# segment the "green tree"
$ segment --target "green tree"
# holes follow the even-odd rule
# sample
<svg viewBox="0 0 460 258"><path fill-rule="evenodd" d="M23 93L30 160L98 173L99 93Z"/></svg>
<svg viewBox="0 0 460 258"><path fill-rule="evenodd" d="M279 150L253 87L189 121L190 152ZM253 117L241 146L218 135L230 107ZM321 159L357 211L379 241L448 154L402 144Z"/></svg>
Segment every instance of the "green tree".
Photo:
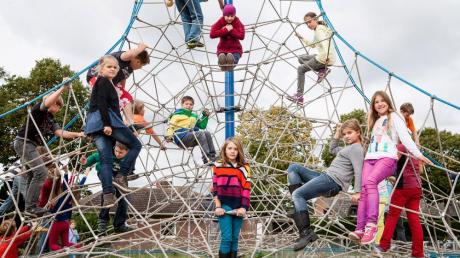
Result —
<svg viewBox="0 0 460 258"><path fill-rule="evenodd" d="M439 137L442 144L442 152L439 145L438 134L435 128L424 128L420 135L420 144L424 147L436 152L434 153L427 151L427 154L438 162L444 167L453 171L460 171L460 134L457 134L443 130L439 132ZM427 165L425 177L431 183L435 186L433 190L444 195L449 194L452 188L446 171L428 166ZM460 192L460 181L456 186L456 192Z"/></svg>
<svg viewBox="0 0 460 258"><path fill-rule="evenodd" d="M253 207L257 210L266 210L277 202L270 203L267 199L269 195L274 200L279 197L282 189L276 188L280 185L285 185L287 180L285 172L290 163L294 162L309 163L314 163L318 161L311 155L315 140L311 138L312 125L307 119L292 113L287 108L274 106L267 110L255 109L241 114L239 118L240 123L236 130L243 144L248 151L247 155L261 165L253 168L253 190L254 196L260 196L253 198Z"/></svg>
<svg viewBox="0 0 460 258"><path fill-rule="evenodd" d="M353 118L358 120L361 126L362 133L365 134L367 126L366 127L367 120L366 113L364 110L360 109L355 109L357 110L354 110L349 113L344 114L340 116L340 122L344 122L345 121ZM334 157L329 151L329 148L330 142L333 136L334 132L332 132L326 145L325 145L321 155L321 157L326 167L329 167Z"/></svg>
<svg viewBox="0 0 460 258"><path fill-rule="evenodd" d="M10 76L4 75L4 82L0 87L0 114L1 114L17 107L45 92L61 82L64 77L71 77L74 73L68 65L62 65L59 60L48 58L37 60L35 66L27 77L17 76ZM17 158L14 150L10 146L20 128L26 120L27 109L21 109L1 119L0 124L0 145L5 147L0 155L0 163L5 164ZM66 105L56 116L56 120L62 125L63 122L67 123L70 119L78 113L77 104L81 107L89 100L89 90L83 86L79 80L76 80L71 84L77 100L76 102L71 97L68 102L69 91L63 94L63 98ZM80 119L73 127L73 130L79 130L82 124ZM67 115L64 117L66 107L68 107Z"/></svg>

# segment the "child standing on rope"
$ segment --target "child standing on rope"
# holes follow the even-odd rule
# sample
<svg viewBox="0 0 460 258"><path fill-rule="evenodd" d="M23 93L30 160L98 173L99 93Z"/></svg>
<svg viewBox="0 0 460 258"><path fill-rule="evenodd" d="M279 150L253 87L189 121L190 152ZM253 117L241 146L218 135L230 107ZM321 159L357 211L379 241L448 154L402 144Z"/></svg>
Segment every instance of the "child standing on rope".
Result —
<svg viewBox="0 0 460 258"><path fill-rule="evenodd" d="M119 69L115 77L113 77L112 81L116 89L119 96L119 104L120 110L125 114L125 120L126 124L131 124L133 119L132 104L134 100L132 96L125 88L128 77L132 74L134 70L137 70L150 63L150 58L146 50L144 50L148 47L144 43L140 43L136 48L131 49L127 51L123 51L115 52L110 54L118 60ZM95 83L97 79L97 72L96 68L92 68L94 69L89 69L86 78L91 88L94 87Z"/></svg>
<svg viewBox="0 0 460 258"><path fill-rule="evenodd" d="M136 130L139 130L144 129L147 134L152 136L157 143L158 143L161 150L166 150L165 146L159 137L155 132L152 127L151 123L149 123L145 120L144 116L145 112L145 103L139 100L135 100L134 103L134 126Z"/></svg>
<svg viewBox="0 0 460 258"><path fill-rule="evenodd" d="M36 104L32 107L24 125L20 129L13 143L14 149L17 155L21 158L22 164L28 168L23 171L28 170L28 185L25 202L25 210L30 214L40 216L47 211L37 206L40 190L48 173L39 154L36 150L36 147L45 145L49 136L53 135L67 139L72 139L86 136L81 132L71 132L61 129L58 123L54 119L54 115L56 115L64 105L61 95L64 91L70 87L70 82L43 98L43 101Z"/></svg>
<svg viewBox="0 0 460 258"><path fill-rule="evenodd" d="M215 161L216 155L215 149L213 143L211 134L205 130L208 122L209 112L206 108L200 117L192 111L194 106L194 99L190 96L184 96L181 100L182 108L175 111L169 118L169 127L166 134L166 140L170 142L174 141L179 147L184 148L199 146L202 154L202 159L205 165Z"/></svg>
<svg viewBox="0 0 460 258"><path fill-rule="evenodd" d="M113 223L115 233L121 233L131 231L132 229L126 225L128 205L126 200L127 196L121 198L118 203ZM120 168L120 164L122 163L128 152L128 148L124 145L118 142L115 145L113 157L113 177L115 177L119 174ZM87 170L94 165L97 171L97 175L102 183L101 170L101 161L100 154L97 152L90 155L87 159L83 158L81 163L85 166L82 167ZM100 210L98 221L98 233L103 234L107 233L110 217L109 213L111 209L105 208ZM120 198L122 194L121 190L117 188L115 190L116 198ZM101 202L103 203L105 199L101 198Z"/></svg>
<svg viewBox="0 0 460 258"><path fill-rule="evenodd" d="M332 41L333 33L326 25L324 21L319 21L317 15L313 12L309 12L304 16L304 20L309 29L314 31L314 37L313 41L309 41L300 34L296 32L295 35L300 39L308 46L318 50L318 54L306 54L299 56L298 60L301 65L297 68L297 93L291 96L288 96L288 99L299 104L303 104L303 100L305 80L305 73L312 70L318 73L317 83L319 83L326 77L330 70L327 66L333 65L335 62L335 55L334 46Z"/></svg>
<svg viewBox="0 0 460 258"><path fill-rule="evenodd" d="M93 138L96 147L100 155L101 163L101 170L100 175L104 199L103 206L110 206L114 204L116 200L112 183L113 171L113 152L115 141L121 142L129 148L127 155L120 164L120 172L114 180L122 187L126 189L128 186L127 175L134 170L137 157L139 155L142 145L131 130L123 122L120 111L119 100L115 85L112 80L118 75L119 68L117 59L111 55L106 55L100 59L100 62L96 69L98 76L91 94L90 105L85 129L85 133Z"/></svg>
<svg viewBox="0 0 460 258"><path fill-rule="evenodd" d="M402 172L391 199L391 205L387 216L383 233L379 246L375 249L379 253L385 252L389 250L391 245L391 240L402 210L397 207L403 207L408 209L406 212L411 233L412 239L412 257L424 257L423 244L423 230L417 213L419 212L419 206L422 195L421 180L420 175L423 170L423 163L414 158L406 156L408 154L406 149L403 144L398 144L397 149L402 154L398 154L399 159L398 164L402 164Z"/></svg>
<svg viewBox="0 0 460 258"><path fill-rule="evenodd" d="M348 191L349 186L354 177L354 193L351 200L356 203L360 197L361 185L361 173L363 161L363 149L361 143L361 129L358 120L352 119L344 122L343 125L338 124L334 137L331 142L330 147L330 152L336 156L328 169L323 174L297 164L290 164L287 171L289 188L295 207L296 212L293 216L294 221L299 231L299 238L294 246L295 251L301 250L309 243L314 241L318 238L311 226L308 210L307 201L320 196L331 197L336 195L341 191ZM344 147L339 147L339 140L343 137L348 146Z"/></svg>
<svg viewBox="0 0 460 258"><path fill-rule="evenodd" d="M223 16L211 27L210 36L212 38L221 38L217 47L218 64L222 71L231 71L238 62L241 57L243 52L242 47L240 40L244 40L245 34L245 30L244 26L238 17L236 17L236 8L231 4L226 4L223 9Z"/></svg>
<svg viewBox="0 0 460 258"><path fill-rule="evenodd" d="M241 143L236 138L231 138L226 140L221 150L221 163L217 163L213 168L213 178L212 176L214 201L216 206L215 215L219 217L219 225L221 233L221 240L219 254L219 258L230 258L237 257L239 233L243 222L243 218L250 206L251 174L249 164L245 162L245 157Z"/></svg>
<svg viewBox="0 0 460 258"><path fill-rule="evenodd" d="M393 174L396 168L397 158L397 144L400 140L416 158L430 164L432 163L421 153L412 139L402 118L396 113L389 96L384 91L377 91L373 96L370 105L371 109L368 116L368 133L370 141L365 157L362 175L362 189L358 207L356 231L349 233L350 238L363 244L368 244L373 243L376 237L379 201L379 196L377 186L381 181Z"/></svg>

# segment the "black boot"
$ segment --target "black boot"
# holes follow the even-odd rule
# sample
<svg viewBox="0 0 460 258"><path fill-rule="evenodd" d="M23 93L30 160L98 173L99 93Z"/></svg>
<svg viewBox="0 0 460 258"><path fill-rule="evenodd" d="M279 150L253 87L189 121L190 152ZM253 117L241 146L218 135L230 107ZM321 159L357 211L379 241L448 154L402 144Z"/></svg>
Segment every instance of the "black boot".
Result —
<svg viewBox="0 0 460 258"><path fill-rule="evenodd" d="M292 185L288 185L288 188L291 195L292 195L292 194L295 190L301 186L303 185L300 184L296 184Z"/></svg>
<svg viewBox="0 0 460 258"><path fill-rule="evenodd" d="M295 223L297 228L299 231L299 238L296 242L294 246L294 251L298 251L301 250L307 245L311 242L312 242L318 239L317 235L316 234L313 229L311 229L310 225L310 221L308 211L302 211L294 214L293 217Z"/></svg>
<svg viewBox="0 0 460 258"><path fill-rule="evenodd" d="M235 251L231 251L230 254L230 256L228 257L233 258L237 258L237 252Z"/></svg>
<svg viewBox="0 0 460 258"><path fill-rule="evenodd" d="M223 253L219 251L219 258L230 258L231 253Z"/></svg>

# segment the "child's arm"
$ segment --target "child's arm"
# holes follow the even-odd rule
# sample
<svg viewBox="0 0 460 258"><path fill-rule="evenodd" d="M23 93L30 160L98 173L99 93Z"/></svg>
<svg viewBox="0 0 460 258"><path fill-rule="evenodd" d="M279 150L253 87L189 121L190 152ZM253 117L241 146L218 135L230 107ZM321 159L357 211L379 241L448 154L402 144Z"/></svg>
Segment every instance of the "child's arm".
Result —
<svg viewBox="0 0 460 258"><path fill-rule="evenodd" d="M358 148L356 145L352 145L351 147L350 145L350 150L348 158L349 158L354 170L354 189L355 193L360 192L361 190L361 181L362 169L364 161L364 155L362 151L362 148ZM348 189L341 189L345 191Z"/></svg>
<svg viewBox="0 0 460 258"><path fill-rule="evenodd" d="M145 131L149 134L150 134L159 145L161 150L166 150L166 148L164 144L162 142L160 138L155 132L153 129L154 128L150 128ZM150 131L147 131L148 130Z"/></svg>
<svg viewBox="0 0 460 258"><path fill-rule="evenodd" d="M337 155L340 150L343 148L341 147L339 147L339 140L341 137L341 128L342 124L340 123L338 123L336 127L336 130L333 138L330 144L329 148L329 152L334 155Z"/></svg>
<svg viewBox="0 0 460 258"><path fill-rule="evenodd" d="M422 154L412 139L411 135L408 132L406 125L402 119L398 114L394 112L392 115L393 124L395 129L402 144L405 146L408 151L418 159L426 163L431 164L432 164L432 162Z"/></svg>
<svg viewBox="0 0 460 258"><path fill-rule="evenodd" d="M92 154L86 159L86 162L83 167L84 169L85 167L85 169L90 167L97 163L100 159L99 152L96 152Z"/></svg>
<svg viewBox="0 0 460 258"><path fill-rule="evenodd" d="M31 237L32 233L33 232L32 227L28 226L24 226L20 228L18 233L16 237L15 237L13 241L17 246L21 245L27 240Z"/></svg>
<svg viewBox="0 0 460 258"><path fill-rule="evenodd" d="M122 53L120 57L122 61L129 61L136 57L137 57L138 53L139 54L146 49L147 45L143 43L139 43L138 47L129 50Z"/></svg>
<svg viewBox="0 0 460 258"><path fill-rule="evenodd" d="M209 117L209 111L206 109L205 108L202 115L198 120L195 127L199 128L200 129L206 129Z"/></svg>
<svg viewBox="0 0 460 258"><path fill-rule="evenodd" d="M67 139L72 139L80 137L80 138L85 137L84 132L72 132L60 129L54 131L55 136L60 137Z"/></svg>
<svg viewBox="0 0 460 258"><path fill-rule="evenodd" d="M221 19L220 19L213 25L212 26L210 32L210 38L216 38L224 36L228 34L229 32L229 31L221 21Z"/></svg>
<svg viewBox="0 0 460 258"><path fill-rule="evenodd" d="M230 35L231 35L235 38L240 40L244 40L245 36L245 28L243 24L238 20L235 24L234 28L230 31Z"/></svg>
<svg viewBox="0 0 460 258"><path fill-rule="evenodd" d="M55 104L58 99L64 90L68 89L70 85L70 83L68 83L63 86L49 95L45 97L43 101L44 107L43 109L42 107L40 108L43 112L44 108L48 108ZM63 81L67 80L69 78L64 78Z"/></svg>
<svg viewBox="0 0 460 258"><path fill-rule="evenodd" d="M224 6L224 1L222 0L218 0L221 11L223 9L225 5Z"/></svg>

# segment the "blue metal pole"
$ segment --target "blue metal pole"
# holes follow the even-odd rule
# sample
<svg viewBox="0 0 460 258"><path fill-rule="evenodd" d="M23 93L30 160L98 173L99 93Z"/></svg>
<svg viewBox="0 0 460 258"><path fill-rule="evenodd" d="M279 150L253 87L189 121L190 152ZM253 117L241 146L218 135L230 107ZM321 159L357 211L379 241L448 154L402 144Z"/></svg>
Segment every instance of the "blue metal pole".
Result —
<svg viewBox="0 0 460 258"><path fill-rule="evenodd" d="M234 136L235 134L235 124L234 101L234 72L232 71L226 71L225 74L225 119L226 123L225 130L225 138L227 139ZM225 0L224 4L233 4L233 0Z"/></svg>

